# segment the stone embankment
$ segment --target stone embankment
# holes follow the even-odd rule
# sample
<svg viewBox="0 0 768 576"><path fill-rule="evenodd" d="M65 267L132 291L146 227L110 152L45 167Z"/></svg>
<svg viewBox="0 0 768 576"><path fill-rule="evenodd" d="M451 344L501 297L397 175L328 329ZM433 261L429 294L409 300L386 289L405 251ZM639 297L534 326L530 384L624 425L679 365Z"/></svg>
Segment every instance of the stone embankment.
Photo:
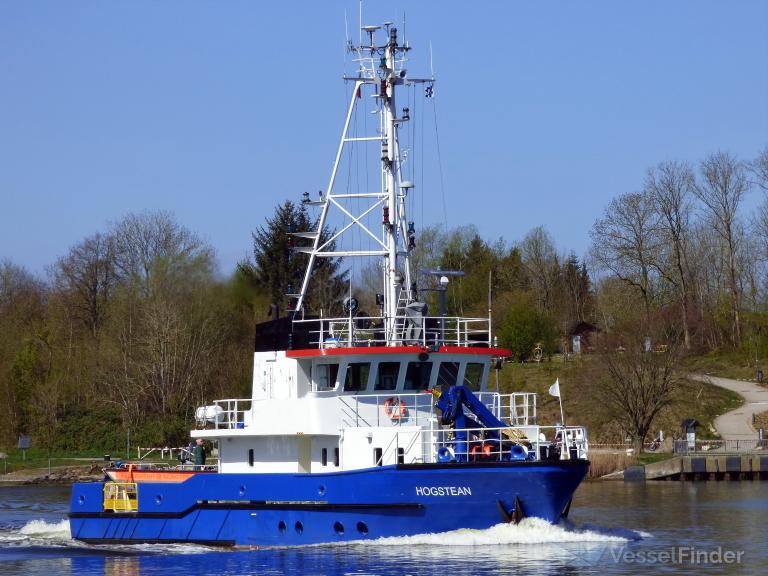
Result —
<svg viewBox="0 0 768 576"><path fill-rule="evenodd" d="M56 467L49 470L47 467L42 469L36 468L25 469L12 472L4 475L0 475L0 482L28 484L68 484L81 481L94 481L102 479L104 475L100 466L96 464Z"/></svg>

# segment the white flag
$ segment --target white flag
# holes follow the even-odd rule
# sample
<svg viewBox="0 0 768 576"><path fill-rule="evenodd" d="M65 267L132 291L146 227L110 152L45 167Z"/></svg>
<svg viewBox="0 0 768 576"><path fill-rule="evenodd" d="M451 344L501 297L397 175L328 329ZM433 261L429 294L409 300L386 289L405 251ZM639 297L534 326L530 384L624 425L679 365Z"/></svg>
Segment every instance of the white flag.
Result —
<svg viewBox="0 0 768 576"><path fill-rule="evenodd" d="M558 378L554 384L549 388L549 394L555 397L560 397L559 378Z"/></svg>

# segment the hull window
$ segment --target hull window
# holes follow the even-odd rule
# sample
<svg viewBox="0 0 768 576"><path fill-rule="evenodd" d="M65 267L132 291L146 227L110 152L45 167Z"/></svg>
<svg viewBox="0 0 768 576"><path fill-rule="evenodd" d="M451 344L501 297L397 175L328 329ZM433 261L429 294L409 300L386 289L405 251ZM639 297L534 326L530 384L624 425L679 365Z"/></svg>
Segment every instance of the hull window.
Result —
<svg viewBox="0 0 768 576"><path fill-rule="evenodd" d="M346 375L344 383L344 391L353 392L363 391L367 389L368 381L370 370L370 363L350 363L347 367Z"/></svg>
<svg viewBox="0 0 768 576"><path fill-rule="evenodd" d="M249 449L248 454L248 463L250 467L254 467L254 449Z"/></svg>
<svg viewBox="0 0 768 576"><path fill-rule="evenodd" d="M374 465L377 466L383 466L382 459L383 452L382 448L374 448L373 452L374 456Z"/></svg>
<svg viewBox="0 0 768 576"><path fill-rule="evenodd" d="M327 448L322 448L321 455L322 466L327 466L327 456L328 456L327 452Z"/></svg>
<svg viewBox="0 0 768 576"><path fill-rule="evenodd" d="M422 391L428 389L432 370L432 362L409 362L407 366L404 385L404 390L413 391L417 390Z"/></svg>
<svg viewBox="0 0 768 576"><path fill-rule="evenodd" d="M375 390L391 391L396 389L400 366L400 362L381 362L378 366L377 376Z"/></svg>
<svg viewBox="0 0 768 576"><path fill-rule="evenodd" d="M334 466L337 467L340 465L339 450L337 446L335 449L334 447Z"/></svg>

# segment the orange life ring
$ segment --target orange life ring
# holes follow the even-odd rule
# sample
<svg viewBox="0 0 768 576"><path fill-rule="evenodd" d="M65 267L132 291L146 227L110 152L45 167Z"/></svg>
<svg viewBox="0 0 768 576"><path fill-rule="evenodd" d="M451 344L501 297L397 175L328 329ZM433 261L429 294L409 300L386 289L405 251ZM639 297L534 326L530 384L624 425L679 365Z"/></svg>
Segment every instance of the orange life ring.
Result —
<svg viewBox="0 0 768 576"><path fill-rule="evenodd" d="M406 413L406 403L394 397L390 397L384 402L383 406L385 414L392 420L398 420L404 417Z"/></svg>

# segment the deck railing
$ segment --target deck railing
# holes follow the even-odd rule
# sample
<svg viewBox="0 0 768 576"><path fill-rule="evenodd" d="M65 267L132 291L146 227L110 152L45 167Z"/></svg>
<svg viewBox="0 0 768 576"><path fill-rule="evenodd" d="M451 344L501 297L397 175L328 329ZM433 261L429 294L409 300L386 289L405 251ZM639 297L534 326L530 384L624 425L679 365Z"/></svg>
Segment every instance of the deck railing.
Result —
<svg viewBox="0 0 768 576"><path fill-rule="evenodd" d="M477 396L497 418L509 422L513 425L518 426L525 426L537 423L537 414L536 393L526 393L528 392L504 394L493 392L477 392Z"/></svg>
<svg viewBox="0 0 768 576"><path fill-rule="evenodd" d="M214 400L211 405L200 407L196 410L195 418L197 427L200 429L210 426L215 429L238 429L246 427L246 415L251 411L252 403L252 399L230 399Z"/></svg>
<svg viewBox="0 0 768 576"><path fill-rule="evenodd" d="M415 392L411 393L390 393L371 395L338 395L340 406L342 425L350 427L360 427L394 425L424 426L436 420L437 416L434 405L434 398L430 393ZM477 396L495 417L514 426L528 426L536 424L536 393L523 393L501 394L494 392L477 392Z"/></svg>
<svg viewBox="0 0 768 576"><path fill-rule="evenodd" d="M342 419L342 424L349 427L377 427L389 425L428 426L435 418L434 398L431 394L422 392L409 393L347 396L342 395L338 397Z"/></svg>
<svg viewBox="0 0 768 576"><path fill-rule="evenodd" d="M537 426L539 425L521 427L472 429L463 430L447 429L435 430L429 438L428 450L424 452L429 455L436 461L489 461L526 460L530 461L568 459L588 459L588 442L585 428L581 427ZM458 433L466 433L468 438L463 449L457 438ZM498 432L499 439L488 438L490 432Z"/></svg>
<svg viewBox="0 0 768 576"><path fill-rule="evenodd" d="M588 459L589 446L585 428L572 426L527 426L517 427L470 429L436 428L417 431L407 430L396 432L384 448L377 464L381 465L399 463L471 462L536 461L574 459ZM422 444L418 452L411 449L418 443ZM495 432L499 439L489 437Z"/></svg>
<svg viewBox="0 0 768 576"><path fill-rule="evenodd" d="M304 327L310 335L309 344L322 348L399 345L413 345L424 346L443 345L467 347L472 346L491 346L490 335L490 320L485 318L425 316L416 319L408 316L398 316L394 318L392 334L385 333L387 323L383 317L358 317L294 320L294 324Z"/></svg>
<svg viewBox="0 0 768 576"><path fill-rule="evenodd" d="M370 394L339 394L338 399L341 425L349 427L392 426L428 426L437 419L432 393L419 392ZM478 397L496 417L515 426L536 425L536 393L523 393L501 394L494 392L478 392ZM252 405L252 399L222 399L213 401L211 405L198 408L196 412L196 423L198 428L227 429L238 429L246 427ZM162 457L167 450L173 458L174 448L153 448Z"/></svg>

